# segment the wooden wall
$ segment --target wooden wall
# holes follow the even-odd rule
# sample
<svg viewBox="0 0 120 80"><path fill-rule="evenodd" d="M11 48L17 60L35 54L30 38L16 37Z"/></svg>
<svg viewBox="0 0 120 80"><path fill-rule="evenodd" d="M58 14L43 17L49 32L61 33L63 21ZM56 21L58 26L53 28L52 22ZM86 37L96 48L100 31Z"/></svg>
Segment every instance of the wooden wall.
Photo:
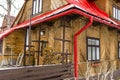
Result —
<svg viewBox="0 0 120 80"><path fill-rule="evenodd" d="M68 3L67 2L66 0L51 0L51 10L57 9L58 8Z"/></svg>
<svg viewBox="0 0 120 80"><path fill-rule="evenodd" d="M15 20L15 21L12 26L14 27L14 26L27 20L29 20L30 16L32 13L32 8L33 0L29 0L25 1L25 2L23 6L18 14L18 15ZM44 0L42 6L42 13L43 13L47 12L60 7L68 3L67 2L66 0ZM33 17L37 15L42 14L40 13L37 14L32 16Z"/></svg>
<svg viewBox="0 0 120 80"><path fill-rule="evenodd" d="M24 37L25 33L24 35L24 30L18 30L14 32L10 35L6 37L8 38L4 38L3 43L3 52L2 53L4 54L1 55L2 61L1 59L1 63L5 61L5 64L8 64L10 62L11 56L13 58L14 62L15 65L15 60L16 62L18 56L20 52L23 52L24 46Z"/></svg>
<svg viewBox="0 0 120 80"><path fill-rule="evenodd" d="M119 39L117 30L113 29L110 29L112 28L103 24L97 23L97 25L94 25L94 24L91 26L85 31L81 33L78 37L78 50L79 66L79 76L84 77L82 76L86 77L87 65L87 59L86 38L89 37L99 38L100 40L100 60L101 62L96 65L98 66L93 66L96 64L89 64L91 68L89 71L91 76L94 75L95 75L100 72L101 65L102 67L102 72L106 73L110 68L111 67L114 65L115 69L119 68L119 61L117 61L118 55L118 39ZM53 38L60 38L64 37L62 35L63 30L61 26L60 28L60 19L56 19L58 20L55 20L53 25L51 26L46 25L48 24L43 24L34 30L33 33L34 36L31 36L37 39L38 34L37 33L39 29L39 27L44 27L47 33L46 34L43 38L40 39L47 40L48 42L48 47L52 47L50 48L54 50L54 52L61 52L62 50L62 43L59 41L57 41ZM65 46L65 48L69 48L70 51L73 55L73 35L84 26L89 22L88 19L87 19L83 17L80 17L76 19L70 21L71 25L71 27L66 30L66 38L71 40L72 42L72 43ZM37 50L37 44L34 44L36 47ZM112 63L112 60L116 60L114 61ZM43 59L43 57L39 59ZM40 64L42 64L41 61ZM36 57L37 59L37 54ZM95 21L94 23L96 23Z"/></svg>
<svg viewBox="0 0 120 80"><path fill-rule="evenodd" d="M102 68L103 66L102 71L105 72L109 71L110 67L112 67L112 65L114 65L114 69L117 69L115 68L119 67L117 63L118 62L117 58L118 60L118 34L117 30L112 29L108 29L111 27L101 24L99 24L95 26L94 25L90 26L87 30L81 33L78 37L78 51L79 57L78 55L79 61L79 76L81 76L82 78L82 76L86 77L86 74L85 76L87 69L87 51L86 46L87 48L86 44L87 46L86 41L86 37L90 37L99 38L100 40L100 61L102 62L98 63L98 64L97 68L95 65L95 67L93 66L89 66L90 69L89 72L90 75L95 75L95 74L100 72L100 68L102 65ZM74 31L74 33L73 34L79 30L81 29L79 28L81 28L89 22L84 20L80 18L78 19L77 19L73 21L72 20L72 24Z"/></svg>
<svg viewBox="0 0 120 80"><path fill-rule="evenodd" d="M49 26L48 24L44 23L38 26L34 29L32 31L32 38L30 39L35 40L39 40L39 35L40 33L39 32L40 28L45 30L45 35L40 37L40 40L44 41L48 41L47 46L45 49L46 51L46 49L54 51L52 52L54 53L62 53L62 41L55 40L55 38L57 38L62 39L63 37L63 28L60 23L61 23L60 19L59 19L55 21L53 25ZM65 33L66 33L65 38L66 39L72 41L72 35L71 32L72 34L72 29L70 28L66 28ZM65 45L65 53L67 50L67 52L72 54L73 48L72 50L72 45L73 43L72 42L70 43L66 42ZM31 48L36 51L37 49L38 51L38 42L35 43L35 42L30 43L35 47ZM40 62L39 60L40 64L40 65L44 63L42 61L44 58L44 56L38 55L40 56ZM35 54L35 63L37 63L38 52L37 54L37 52L33 53ZM71 62L71 57L69 57L69 58ZM54 62L59 63L57 61ZM44 55L44 53L42 54ZM62 54L58 54L60 55Z"/></svg>

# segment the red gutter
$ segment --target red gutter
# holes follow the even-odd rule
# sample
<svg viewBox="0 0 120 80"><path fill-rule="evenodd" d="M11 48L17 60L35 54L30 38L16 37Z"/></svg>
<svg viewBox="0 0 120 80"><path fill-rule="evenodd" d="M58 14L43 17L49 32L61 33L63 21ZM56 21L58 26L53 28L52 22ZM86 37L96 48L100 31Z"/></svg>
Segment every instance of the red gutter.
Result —
<svg viewBox="0 0 120 80"><path fill-rule="evenodd" d="M115 28L120 29L120 25L115 25L115 23L113 23L113 24L104 20L97 18L93 16L94 18L93 17L94 20L107 25L110 26L114 27ZM92 16L88 14L83 12L76 9L75 8L74 13L80 14L78 15L83 15L87 17ZM112 21L113 21L113 20L109 20ZM116 23L117 23L118 22L116 22ZM114 21L114 22L115 22L115 21Z"/></svg>
<svg viewBox="0 0 120 80"><path fill-rule="evenodd" d="M74 67L75 71L74 69L76 80L78 80L78 57L77 44L77 37L84 31L89 27L92 25L93 21L93 17L91 16L90 18L90 22L77 32L74 34Z"/></svg>
<svg viewBox="0 0 120 80"><path fill-rule="evenodd" d="M72 13L76 13L87 17L89 17L89 16L95 16L90 14L88 14L88 12L85 12L85 11L81 11L81 8L78 6L74 4L68 4L60 8L58 8L58 9L48 12L44 14L39 15L33 18L32 18L31 23L33 25L37 24L37 23L40 23L60 17L61 16L67 15ZM4 37L7 36L9 33L13 32L13 31L21 28L25 28L25 27L29 26L29 20L26 21L20 24L18 24L17 26L15 26L12 28L11 29L7 30L1 34L0 34L0 39L2 39ZM105 19L102 20L101 18L98 18L98 17L94 17L94 20L96 20L96 21L109 25L109 26L112 26L116 28L120 28L120 26L119 25L117 25L117 23L114 21L108 18L107 17L108 21L105 21ZM49 16L49 15L53 15L53 16ZM67 10L68 8L69 10ZM67 11L65 11L66 9ZM54 13L55 15L53 15ZM110 21L109 23L108 21ZM64 11L64 12L63 11ZM60 12L60 13L59 13ZM57 14L56 14L57 13Z"/></svg>

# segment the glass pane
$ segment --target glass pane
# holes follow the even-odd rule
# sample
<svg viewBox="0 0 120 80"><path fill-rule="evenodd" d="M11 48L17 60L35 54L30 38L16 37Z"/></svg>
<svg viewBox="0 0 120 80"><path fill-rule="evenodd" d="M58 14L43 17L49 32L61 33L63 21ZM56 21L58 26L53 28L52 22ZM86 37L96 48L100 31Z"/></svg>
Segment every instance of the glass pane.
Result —
<svg viewBox="0 0 120 80"><path fill-rule="evenodd" d="M115 14L116 14L115 10L116 10L114 6L113 8L113 16L115 19Z"/></svg>
<svg viewBox="0 0 120 80"><path fill-rule="evenodd" d="M92 60L96 60L95 49L95 47L92 47Z"/></svg>
<svg viewBox="0 0 120 80"><path fill-rule="evenodd" d="M92 45L92 40L90 39L88 39L88 45Z"/></svg>
<svg viewBox="0 0 120 80"><path fill-rule="evenodd" d="M92 45L96 45L96 40L93 39L92 41Z"/></svg>
<svg viewBox="0 0 120 80"><path fill-rule="evenodd" d="M88 47L88 60L91 60L91 47Z"/></svg>
<svg viewBox="0 0 120 80"><path fill-rule="evenodd" d="M118 10L116 8L115 12L115 16L117 20L118 14Z"/></svg>
<svg viewBox="0 0 120 80"><path fill-rule="evenodd" d="M42 0L39 0L39 12L43 11L42 10Z"/></svg>
<svg viewBox="0 0 120 80"><path fill-rule="evenodd" d="M38 13L39 4L39 0L35 0L37 1L36 4L37 2L36 6L37 4L36 9L36 13Z"/></svg>
<svg viewBox="0 0 120 80"><path fill-rule="evenodd" d="M97 47L96 50L96 55L98 61L100 58L99 47Z"/></svg>
<svg viewBox="0 0 120 80"><path fill-rule="evenodd" d="M33 14L37 13L36 12L36 1L34 0L33 7Z"/></svg>
<svg viewBox="0 0 120 80"><path fill-rule="evenodd" d="M99 40L96 40L96 45L99 45Z"/></svg>
<svg viewBox="0 0 120 80"><path fill-rule="evenodd" d="M120 20L120 9L118 9L118 15L119 13L118 17L118 20Z"/></svg>

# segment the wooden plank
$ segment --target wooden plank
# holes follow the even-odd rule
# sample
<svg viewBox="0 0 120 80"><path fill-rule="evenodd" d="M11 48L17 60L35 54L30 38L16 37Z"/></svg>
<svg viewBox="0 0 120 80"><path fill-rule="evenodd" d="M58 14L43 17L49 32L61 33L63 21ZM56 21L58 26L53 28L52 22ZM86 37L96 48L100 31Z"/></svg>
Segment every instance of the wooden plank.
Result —
<svg viewBox="0 0 120 80"><path fill-rule="evenodd" d="M64 54L61 52L53 52L53 54L57 54L66 55L73 55L70 53L64 53Z"/></svg>
<svg viewBox="0 0 120 80"><path fill-rule="evenodd" d="M73 78L75 76L71 75L64 75L66 76L57 77L50 79L46 79L49 80L59 80L69 78Z"/></svg>
<svg viewBox="0 0 120 80"><path fill-rule="evenodd" d="M66 40L58 38L53 38L56 40L67 42L72 42L70 40Z"/></svg>
<svg viewBox="0 0 120 80"><path fill-rule="evenodd" d="M33 70L41 69L40 70L46 69L50 68L48 69L58 68L58 69L62 67L67 67L72 66L70 64L68 65L58 65L46 66L38 66L34 67L36 66L30 67L21 67L13 69L1 70L0 69L0 74L9 73L22 71Z"/></svg>
<svg viewBox="0 0 120 80"><path fill-rule="evenodd" d="M48 69L53 70L53 68L55 69L59 69L69 67L69 65L65 66L60 66L62 65L58 66L55 66L51 67L53 66L49 66L37 67L32 67L28 68L30 67L26 68L18 69L6 70L0 71L0 72L3 76L5 74L6 76L6 72L8 74L16 74L22 72L28 72L33 70L36 71L44 71L42 70L46 71L44 70L48 71L50 70ZM15 73L12 73L13 72ZM0 74L0 76L1 76L1 75Z"/></svg>
<svg viewBox="0 0 120 80"><path fill-rule="evenodd" d="M36 70L40 69L41 70L46 69L50 68L48 69L53 69L54 67L58 68L65 67L67 66L63 66L59 65L60 66L48 66L36 67L29 67L16 69L5 70L1 70L0 72L1 74L11 72L9 71L13 72L16 71L14 72L18 71L17 72L24 70L24 71L31 70Z"/></svg>
<svg viewBox="0 0 120 80"><path fill-rule="evenodd" d="M39 70L28 70L24 72L21 72L7 75L1 76L0 75L0 79L4 78L6 79L7 78L9 77L10 78L19 78L29 76L33 77L31 76L41 75L39 76L44 76L45 74L49 76L50 74L55 73L56 73L56 74L61 72L65 72L72 69L71 68L71 67L66 68L68 67L65 68L57 69L54 68L54 70L49 70L49 68L46 70L41 70L43 71ZM47 73L46 74L46 72L47 72ZM16 76L15 77L15 75L16 75ZM5 78L5 77L6 77L6 78Z"/></svg>
<svg viewBox="0 0 120 80"><path fill-rule="evenodd" d="M45 76L41 75L42 76L37 75L29 77L26 77L22 79L22 78L19 80L46 80L51 78L52 79L54 77L59 77L63 75L68 74L71 72L69 71L65 72L63 72L50 74L49 75L45 74L43 75Z"/></svg>
<svg viewBox="0 0 120 80"><path fill-rule="evenodd" d="M48 43L48 41L42 41L36 40L32 40L32 42L43 42Z"/></svg>
<svg viewBox="0 0 120 80"><path fill-rule="evenodd" d="M9 54L5 54L1 56L19 56L19 54L11 54L13 55Z"/></svg>
<svg viewBox="0 0 120 80"><path fill-rule="evenodd" d="M41 51L29 51L32 52L43 52Z"/></svg>
<svg viewBox="0 0 120 80"><path fill-rule="evenodd" d="M17 80L15 79L19 80L23 80L21 79L26 80L37 80L38 78L41 79L48 78L52 78L58 76L71 74L71 70L74 68L70 65L61 65L63 66L59 65L60 66L57 65L55 66L50 66L36 67L31 67L25 68L15 69L11 70L13 69L9 70L1 71L0 72L4 72L2 73L4 74L1 73L0 78L0 80Z"/></svg>

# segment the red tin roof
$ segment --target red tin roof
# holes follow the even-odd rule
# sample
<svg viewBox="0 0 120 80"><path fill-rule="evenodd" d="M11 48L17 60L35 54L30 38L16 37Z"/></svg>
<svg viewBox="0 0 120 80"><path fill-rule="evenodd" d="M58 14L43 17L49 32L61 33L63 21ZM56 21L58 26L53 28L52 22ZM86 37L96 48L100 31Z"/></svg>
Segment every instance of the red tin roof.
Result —
<svg viewBox="0 0 120 80"><path fill-rule="evenodd" d="M59 17L73 13L76 13L81 15L86 16L88 17L93 16L93 18L96 22L97 21L101 23L105 23L104 24L117 28L120 28L120 27L119 23L118 23L113 20L109 18L107 14L98 8L92 0L67 0L68 2L68 4L57 9L44 13L32 18L31 21L31 25L33 25L44 22L50 20L52 20ZM30 25L30 20L28 20L24 22L15 26L8 30L7 30L4 32L0 34L0 39L1 39L7 35L11 33L15 30L26 27Z"/></svg>

